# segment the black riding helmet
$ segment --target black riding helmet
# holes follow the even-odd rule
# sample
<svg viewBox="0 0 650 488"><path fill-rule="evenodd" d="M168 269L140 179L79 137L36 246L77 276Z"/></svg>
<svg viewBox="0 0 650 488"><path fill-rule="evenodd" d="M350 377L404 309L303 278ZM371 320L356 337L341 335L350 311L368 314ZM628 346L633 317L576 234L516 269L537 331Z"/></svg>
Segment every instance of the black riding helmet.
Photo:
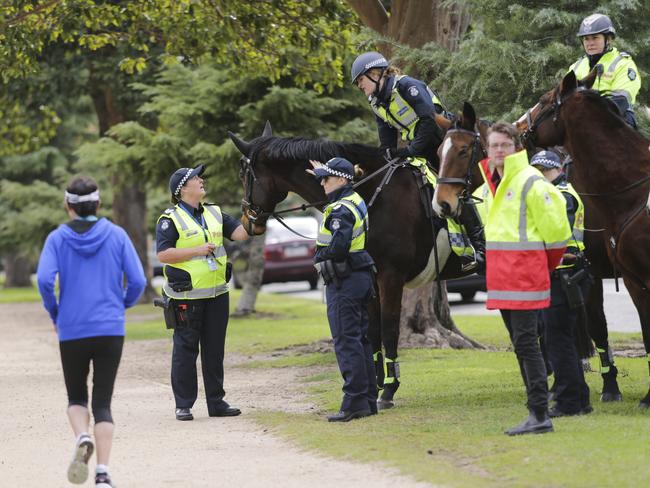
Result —
<svg viewBox="0 0 650 488"><path fill-rule="evenodd" d="M612 39L616 36L616 31L610 18L607 15L595 13L585 18L581 23L577 36L580 38L590 35L604 34L605 40L604 50L600 53L592 55L588 55L590 66L593 67L598 61L602 55L610 49L609 41L610 35Z"/></svg>
<svg viewBox="0 0 650 488"><path fill-rule="evenodd" d="M353 63L351 69L351 79L353 84L356 84L357 79L361 76L366 74L370 69L378 68L384 70L389 66L388 62L384 56L377 52L367 52L358 56ZM379 88L379 83L381 76L376 80L366 75L376 86L374 95L377 95Z"/></svg>
<svg viewBox="0 0 650 488"><path fill-rule="evenodd" d="M583 37L588 35L603 34L607 36L608 34L615 38L616 31L610 18L607 15L595 13L583 19L577 34L578 37Z"/></svg>

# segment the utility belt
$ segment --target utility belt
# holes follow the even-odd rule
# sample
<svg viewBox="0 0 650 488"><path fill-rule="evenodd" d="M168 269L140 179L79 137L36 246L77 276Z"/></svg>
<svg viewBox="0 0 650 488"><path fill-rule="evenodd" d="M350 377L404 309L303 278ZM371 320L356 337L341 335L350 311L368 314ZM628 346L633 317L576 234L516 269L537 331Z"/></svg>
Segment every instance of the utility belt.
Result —
<svg viewBox="0 0 650 488"><path fill-rule="evenodd" d="M331 260L327 260L314 264L322 277L325 285L333 284L340 289L342 281L351 275L353 271L358 269L353 269L348 260L338 262ZM376 267L373 265L366 268L371 272L373 279L374 284L374 277L376 273ZM358 268L359 271L367 269L365 268Z"/></svg>
<svg viewBox="0 0 650 488"><path fill-rule="evenodd" d="M352 268L348 261L346 260L339 262L334 261L330 259L315 264L316 267L323 279L325 285L330 285L332 282L337 288L341 288L341 281L350 276L352 272Z"/></svg>
<svg viewBox="0 0 650 488"><path fill-rule="evenodd" d="M186 328L201 329L205 307L205 300L178 300L170 298L163 293L163 297L154 299L154 306L163 308L165 322L167 329Z"/></svg>
<svg viewBox="0 0 650 488"><path fill-rule="evenodd" d="M578 260L576 266L569 268L562 268L554 270L551 274L551 278L559 280L561 287L567 298L569 307L572 309L584 308L584 303L583 286L588 283L590 284L593 279L588 261L584 258Z"/></svg>

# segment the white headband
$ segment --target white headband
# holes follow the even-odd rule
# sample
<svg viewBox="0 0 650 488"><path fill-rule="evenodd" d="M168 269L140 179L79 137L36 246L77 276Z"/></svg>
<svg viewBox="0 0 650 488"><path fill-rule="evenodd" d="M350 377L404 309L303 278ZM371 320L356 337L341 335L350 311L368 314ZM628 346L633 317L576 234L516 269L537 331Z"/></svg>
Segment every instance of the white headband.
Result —
<svg viewBox="0 0 650 488"><path fill-rule="evenodd" d="M190 174L195 170L192 168L190 168L180 181L173 195L177 197L181 189L189 178Z"/></svg>
<svg viewBox="0 0 650 488"><path fill-rule="evenodd" d="M89 194L83 195L79 195L67 192L65 192L65 198L67 202L73 204L87 202L95 202L100 200L99 190L95 190L95 191Z"/></svg>

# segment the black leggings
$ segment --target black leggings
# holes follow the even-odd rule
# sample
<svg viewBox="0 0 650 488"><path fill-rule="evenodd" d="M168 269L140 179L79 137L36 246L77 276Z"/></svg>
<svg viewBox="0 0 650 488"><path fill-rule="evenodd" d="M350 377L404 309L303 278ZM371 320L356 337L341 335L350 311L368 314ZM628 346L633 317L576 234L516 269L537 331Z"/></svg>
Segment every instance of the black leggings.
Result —
<svg viewBox="0 0 650 488"><path fill-rule="evenodd" d="M88 407L88 393L87 384L90 362L93 362L92 412L96 423L103 422L113 423L111 412L111 400L116 376L121 357L124 340L124 336L99 336L60 342L60 352L69 405L78 405Z"/></svg>

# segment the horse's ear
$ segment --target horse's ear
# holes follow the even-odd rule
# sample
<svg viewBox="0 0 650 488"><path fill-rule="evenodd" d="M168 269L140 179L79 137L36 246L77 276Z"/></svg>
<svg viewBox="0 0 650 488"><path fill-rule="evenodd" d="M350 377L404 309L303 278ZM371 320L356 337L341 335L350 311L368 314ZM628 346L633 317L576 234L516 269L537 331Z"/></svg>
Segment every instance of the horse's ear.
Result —
<svg viewBox="0 0 650 488"><path fill-rule="evenodd" d="M598 70L595 68L590 71L588 75L579 82L580 85L583 86L588 89L591 89L596 79L598 74Z"/></svg>
<svg viewBox="0 0 650 488"><path fill-rule="evenodd" d="M267 120L265 124L264 131L263 129L262 137L272 136L272 129L270 121Z"/></svg>
<svg viewBox="0 0 650 488"><path fill-rule="evenodd" d="M475 111L473 107L469 102L465 101L463 107L462 119L461 124L462 128L466 130L473 131L476 123L476 115Z"/></svg>
<svg viewBox="0 0 650 488"><path fill-rule="evenodd" d="M251 144L246 142L238 137L232 132L228 131L228 135L233 142L237 148L243 155L248 157L250 154Z"/></svg>
<svg viewBox="0 0 650 488"><path fill-rule="evenodd" d="M565 76L562 81L560 85L560 96L563 98L568 95L572 92L577 89L578 83L574 71L570 70Z"/></svg>

